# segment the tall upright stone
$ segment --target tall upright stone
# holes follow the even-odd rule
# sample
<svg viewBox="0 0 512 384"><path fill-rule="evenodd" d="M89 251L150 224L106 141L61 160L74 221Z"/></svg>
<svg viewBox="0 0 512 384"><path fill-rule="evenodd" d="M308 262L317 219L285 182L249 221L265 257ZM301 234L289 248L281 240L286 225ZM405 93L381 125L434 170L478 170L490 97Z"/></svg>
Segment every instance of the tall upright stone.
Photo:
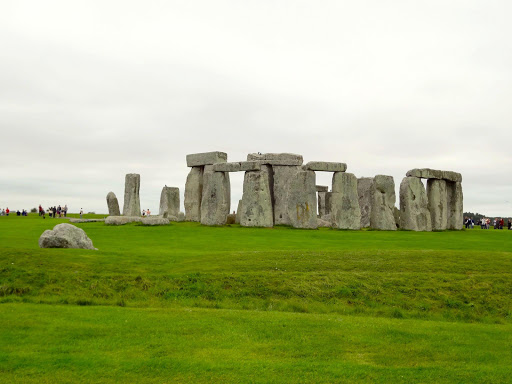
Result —
<svg viewBox="0 0 512 384"><path fill-rule="evenodd" d="M240 225L247 227L273 227L273 221L272 188L272 170L270 165L262 165L260 171L249 171L245 173L244 178L242 204L240 218Z"/></svg>
<svg viewBox="0 0 512 384"><path fill-rule="evenodd" d="M400 229L419 231L431 231L432 229L430 213L428 209L428 201L425 189L420 178L407 176L402 181L400 185Z"/></svg>
<svg viewBox="0 0 512 384"><path fill-rule="evenodd" d="M273 188L274 210L274 225L292 225L292 222L288 215L288 193L290 184L300 170L300 166L280 166L272 165L273 175Z"/></svg>
<svg viewBox="0 0 512 384"><path fill-rule="evenodd" d="M225 172L213 172L213 165L207 165L204 167L203 178L203 190L201 204L201 224L206 225L222 225L226 224L227 216L230 212L230 182L229 173Z"/></svg>
<svg viewBox="0 0 512 384"><path fill-rule="evenodd" d="M370 227L375 229L386 230L396 230L396 224L394 216L394 209L396 200L395 187L394 181L392 176L380 175L376 175L374 179L372 191L372 197L370 221Z"/></svg>
<svg viewBox="0 0 512 384"><path fill-rule="evenodd" d="M441 179L427 179L427 188L428 208L430 213L432 226L432 230L446 230L448 223L448 206L446 181Z"/></svg>
<svg viewBox="0 0 512 384"><path fill-rule="evenodd" d="M109 215L110 216L121 216L118 200L114 192L109 192L106 197Z"/></svg>
<svg viewBox="0 0 512 384"><path fill-rule="evenodd" d="M124 197L123 216L140 216L141 212L140 199L139 193L140 189L140 174L127 174L125 177L125 188Z"/></svg>
<svg viewBox="0 0 512 384"><path fill-rule="evenodd" d="M242 211L242 199L240 199L238 203L236 214L235 222L236 224L240 224L240 220Z"/></svg>
<svg viewBox="0 0 512 384"><path fill-rule="evenodd" d="M161 193L160 202L159 215L164 216L171 216L178 217L180 210L180 199L179 188L174 187L170 187L164 186Z"/></svg>
<svg viewBox="0 0 512 384"><path fill-rule="evenodd" d="M318 217L321 218L325 217L326 213L326 196L327 192L322 191L318 191L318 196L317 194L318 200Z"/></svg>
<svg viewBox="0 0 512 384"><path fill-rule="evenodd" d="M316 191L316 176L314 171L297 171L289 180L286 206L287 204L287 216L292 226L296 228L304 228L315 229L318 227L318 223L316 211L317 206Z"/></svg>
<svg viewBox="0 0 512 384"><path fill-rule="evenodd" d="M331 209L331 220L333 228L357 230L361 228L361 212L359 204L357 185L357 178L352 173L339 172L335 172L333 176L332 186Z"/></svg>
<svg viewBox="0 0 512 384"><path fill-rule="evenodd" d="M461 182L447 182L447 207L448 211L447 226L448 229L459 230L463 229L463 195L462 186Z"/></svg>
<svg viewBox="0 0 512 384"><path fill-rule="evenodd" d="M366 228L370 227L370 223L372 204L372 192L374 188L374 178L367 177L357 178L357 183L358 199L361 212L361 228Z"/></svg>
<svg viewBox="0 0 512 384"><path fill-rule="evenodd" d="M201 222L201 204L203 189L203 167L199 166L195 166L191 168L191 169L187 177L185 188L184 204L185 208L185 221Z"/></svg>

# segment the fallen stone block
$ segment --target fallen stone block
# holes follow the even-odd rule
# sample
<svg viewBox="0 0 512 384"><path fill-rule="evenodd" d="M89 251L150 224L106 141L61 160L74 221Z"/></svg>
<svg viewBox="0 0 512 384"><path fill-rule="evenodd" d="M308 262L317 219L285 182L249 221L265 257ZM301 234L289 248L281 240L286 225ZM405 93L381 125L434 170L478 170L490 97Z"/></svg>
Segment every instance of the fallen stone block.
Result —
<svg viewBox="0 0 512 384"><path fill-rule="evenodd" d="M170 219L161 217L149 217L141 220L141 225L146 226L159 226L166 225L170 224ZM176 219L177 220L178 219L174 217L174 219Z"/></svg>
<svg viewBox="0 0 512 384"><path fill-rule="evenodd" d="M108 225L124 225L130 223L137 222L141 222L142 218L139 216L110 216L105 219L105 224Z"/></svg>
<svg viewBox="0 0 512 384"><path fill-rule="evenodd" d="M223 152L207 152L205 153L189 154L186 156L187 166L190 167L195 167L199 166L212 165L218 163L222 163L227 162L227 154Z"/></svg>
<svg viewBox="0 0 512 384"><path fill-rule="evenodd" d="M52 230L45 230L39 239L39 248L71 248L84 249L97 250L93 245L92 241L82 229L67 223L57 224Z"/></svg>

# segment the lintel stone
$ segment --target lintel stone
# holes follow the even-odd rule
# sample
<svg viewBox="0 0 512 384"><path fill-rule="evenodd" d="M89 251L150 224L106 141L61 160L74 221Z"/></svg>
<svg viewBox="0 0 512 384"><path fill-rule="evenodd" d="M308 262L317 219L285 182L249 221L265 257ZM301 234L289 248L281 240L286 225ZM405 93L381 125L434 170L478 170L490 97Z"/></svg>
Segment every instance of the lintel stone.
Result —
<svg viewBox="0 0 512 384"><path fill-rule="evenodd" d="M258 161L264 164L282 166L295 166L303 164L303 159L302 155L287 153L270 153L262 154L256 153L252 153L247 155L247 161Z"/></svg>
<svg viewBox="0 0 512 384"><path fill-rule="evenodd" d="M227 154L223 152L207 152L205 153L189 154L186 156L187 166L190 167L198 166L211 165L218 163L223 163L227 162Z"/></svg>
<svg viewBox="0 0 512 384"><path fill-rule="evenodd" d="M345 163L333 162L313 161L306 163L306 165L302 167L306 170L318 171L333 172L346 172L347 166Z"/></svg>
<svg viewBox="0 0 512 384"><path fill-rule="evenodd" d="M213 165L213 171L218 172L229 172L252 171L256 171L261 170L261 163L254 161L247 161L243 162L238 162L218 163Z"/></svg>
<svg viewBox="0 0 512 384"><path fill-rule="evenodd" d="M453 182L462 182L462 175L459 173L451 171L447 171L437 170L426 168L422 168L420 169L415 169L409 170L406 174L406 176L411 177L415 177L429 179L436 179L445 180Z"/></svg>

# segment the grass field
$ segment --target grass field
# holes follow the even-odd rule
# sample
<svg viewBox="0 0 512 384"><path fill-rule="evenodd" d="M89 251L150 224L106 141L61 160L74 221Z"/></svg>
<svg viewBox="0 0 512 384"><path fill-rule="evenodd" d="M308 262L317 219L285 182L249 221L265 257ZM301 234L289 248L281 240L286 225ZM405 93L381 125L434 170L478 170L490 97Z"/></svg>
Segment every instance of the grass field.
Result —
<svg viewBox="0 0 512 384"><path fill-rule="evenodd" d="M0 218L0 382L171 382L418 382L503 383L512 381L512 230L475 230L424 233L371 231L297 230L288 228L254 229L238 227L204 227L194 223L179 223L163 227L124 226L112 228L101 223L76 224L87 232L99 251L51 249L38 249L37 241L41 232L64 220L9 216Z"/></svg>

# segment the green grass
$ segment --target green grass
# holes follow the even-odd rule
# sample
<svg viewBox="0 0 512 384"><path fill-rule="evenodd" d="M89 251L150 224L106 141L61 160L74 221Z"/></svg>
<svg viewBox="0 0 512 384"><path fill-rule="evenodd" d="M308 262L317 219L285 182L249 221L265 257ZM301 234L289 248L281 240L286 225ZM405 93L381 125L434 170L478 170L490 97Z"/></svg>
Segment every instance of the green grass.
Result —
<svg viewBox="0 0 512 384"><path fill-rule="evenodd" d="M204 227L194 223L180 223L162 227L125 226L113 227L98 223L80 223L99 250L38 249L37 240L43 231L64 220L29 217L0 217L0 381L10 382L213 382L508 382L512 371L512 230L478 230L423 233L374 231L296 230L288 228L256 229L238 227Z"/></svg>

